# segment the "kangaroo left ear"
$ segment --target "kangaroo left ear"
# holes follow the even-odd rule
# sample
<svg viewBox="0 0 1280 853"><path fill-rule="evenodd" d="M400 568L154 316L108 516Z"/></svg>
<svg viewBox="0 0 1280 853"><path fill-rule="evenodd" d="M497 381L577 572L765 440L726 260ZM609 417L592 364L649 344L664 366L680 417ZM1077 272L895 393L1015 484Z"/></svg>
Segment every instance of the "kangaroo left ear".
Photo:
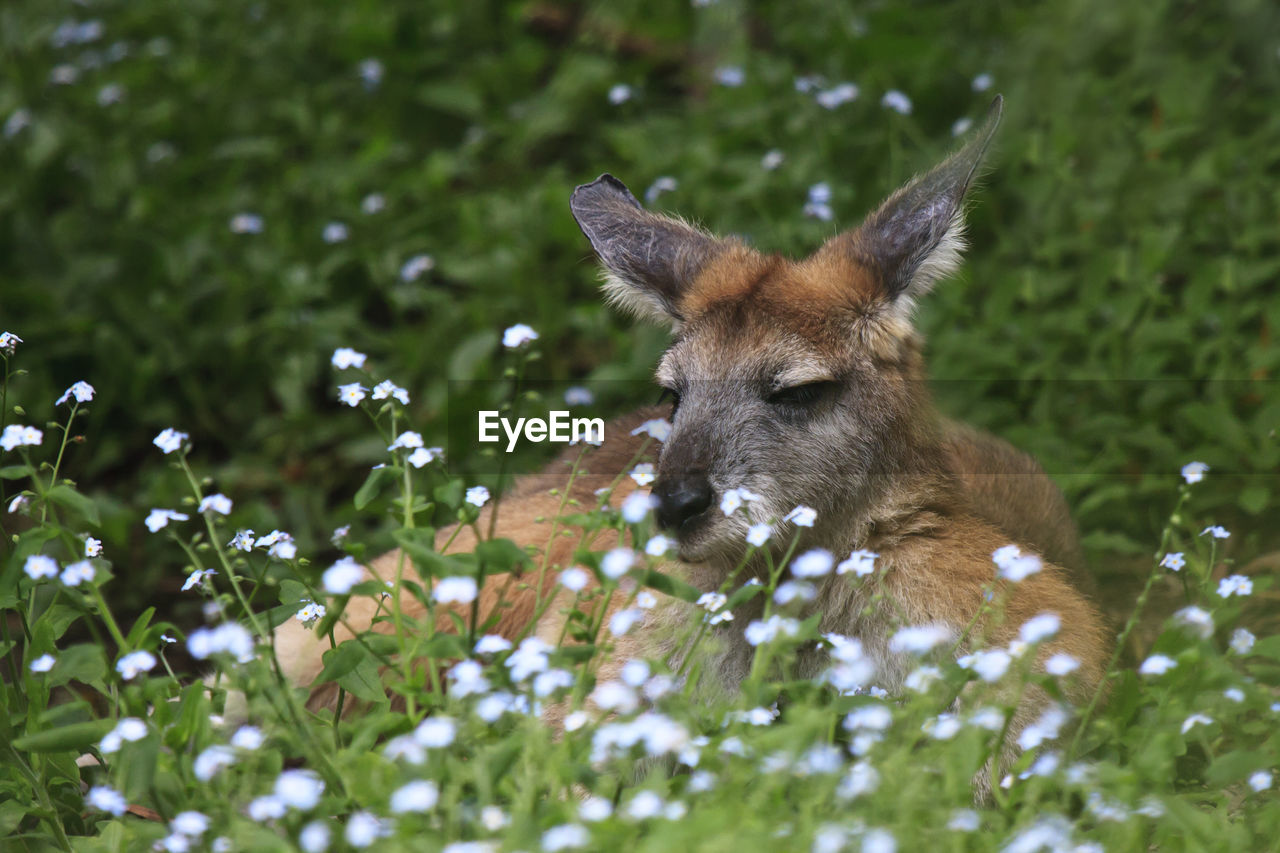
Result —
<svg viewBox="0 0 1280 853"><path fill-rule="evenodd" d="M1002 95L992 102L982 126L964 147L929 172L917 177L893 194L854 231L834 237L826 248L839 250L872 269L877 276L884 296L891 302L909 307L914 298L925 293L939 280L953 273L959 266L964 248L964 198L1000 121L1003 103Z"/></svg>

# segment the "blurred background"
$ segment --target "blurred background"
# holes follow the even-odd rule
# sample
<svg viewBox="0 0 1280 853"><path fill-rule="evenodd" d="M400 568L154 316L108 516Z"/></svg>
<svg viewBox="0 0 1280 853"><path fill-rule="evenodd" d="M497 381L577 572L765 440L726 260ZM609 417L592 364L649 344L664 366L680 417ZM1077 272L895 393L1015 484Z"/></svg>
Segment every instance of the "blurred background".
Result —
<svg viewBox="0 0 1280 853"><path fill-rule="evenodd" d="M1192 511L1233 531L1226 552L1244 563L1280 547L1276 508L1280 284L1280 8L1268 0L1222 2L1067 0L1052 3L613 0L606 2L123 0L8 0L0 10L0 328L22 336L8 398L37 426L58 415L52 402L77 379L98 389L63 469L100 503L106 554L127 581L109 589L125 610L168 601L184 580L182 552L141 525L151 506L174 507L185 484L150 441L165 426L191 433L193 465L237 503L231 526L290 530L302 555L327 566L331 530L347 523L375 549L390 544L380 512L356 514L351 497L385 449L364 416L338 404L331 351L345 345L369 354L372 370L410 390L412 427L440 444L448 385L500 377L502 328L526 322L541 334L532 374L555 380L647 378L667 335L610 313L597 297L595 263L566 206L571 188L609 170L649 202L770 250L799 256L861 217L906 178L941 158L998 91L1006 96L1006 119L971 214L971 252L963 274L939 287L919 310L942 408L1035 453L1068 494L1093 564L1122 609L1149 565L1186 461L1211 464ZM617 412L654 400L602 400ZM5 503L20 485L0 480Z"/></svg>

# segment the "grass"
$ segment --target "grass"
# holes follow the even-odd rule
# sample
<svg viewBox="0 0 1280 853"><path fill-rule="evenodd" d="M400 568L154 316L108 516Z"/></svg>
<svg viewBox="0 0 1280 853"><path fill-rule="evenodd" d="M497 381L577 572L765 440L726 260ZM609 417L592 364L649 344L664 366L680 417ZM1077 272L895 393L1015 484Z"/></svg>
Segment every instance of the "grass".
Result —
<svg viewBox="0 0 1280 853"><path fill-rule="evenodd" d="M1275 766L1277 116L1280 17L1263 1L1212 5L1094 1L1010 9L1007 5L103 2L87 7L22 0L0 9L0 326L25 342L7 358L3 422L38 425L44 441L0 455L0 501L32 493L24 513L6 515L0 549L6 751L0 772L0 827L29 849L136 849L168 827L86 807L81 783L106 784L167 819L189 809L206 813L239 847L274 850L315 816L388 818L392 791L417 776L439 784L439 802L427 814L396 818L386 846L500 838L509 849L548 846L543 833L575 821L582 794L615 802L620 815L590 824L591 846L813 846L822 837L874 848L889 831L901 850L1004 848L1042 813L1063 814L1075 839L1111 848L1253 849L1274 837L1278 812L1247 780ZM308 718L260 661L228 674L275 711L261 720L267 743L206 782L194 775L194 757L227 739L207 722L215 701L196 687L187 642L206 600L218 602L229 620L288 619L303 597L340 606L319 590L320 574L347 550L361 560L405 539L405 483L432 506L415 519L442 526L466 509L462 487L500 482L491 459L449 443L447 401L475 408L511 394L502 328L524 321L542 335L523 370L535 380L588 381L614 388L602 411L622 411L652 400L644 382L666 337L656 329L634 329L599 304L588 248L567 213L571 187L609 170L641 193L666 175L677 187L655 204L798 255L849 224L950 145L952 126L1003 91L1009 108L992 166L972 212L968 265L921 307L937 395L947 411L1032 451L1068 493L1107 607L1125 640L1109 696L1050 775L1020 779L982 810L976 835L949 830L992 734L968 725L947 741L921 734L944 692L967 675L943 660L941 685L918 696L894 697L889 730L868 753L879 784L857 795L844 717L869 699L771 674L744 702L700 703L669 695L657 703L669 732L708 737L697 767L681 773L630 771L637 753L593 761L591 724L558 742L528 716L509 712L492 726L473 716L476 701L421 697L410 717L377 707L352 722ZM368 352L379 372L409 390L410 404L384 412L379 432L338 404L329 356L340 345ZM386 460L388 418L448 447L448 468L413 469L362 490L370 466ZM273 823L244 816L252 799L270 791L284 762L321 773L321 802ZM387 760L380 744L411 730L428 707L459 726L450 746L431 751L422 766ZM82 558L85 534L102 540L92 583L35 582L23 570L30 555ZM298 555L285 561L224 546L238 528L289 530ZM123 716L147 720L147 736L103 757L108 767L75 768ZM346 651L335 678L372 701L373 663ZM859 85L858 98L829 111L796 78ZM622 817L641 789L689 813L677 819ZM1168 614L1193 603L1212 613L1208 639L1172 626ZM96 389L71 422L52 401L77 379ZM150 444L163 427L190 434L182 466ZM802 214L810 186L830 185L834 223ZM151 651L157 668L127 681L113 668L127 651ZM782 718L765 727L730 721L785 694ZM840 769L796 768L807 749L836 744ZM590 690L589 662L556 652L550 662ZM197 492L235 500L230 519L195 512ZM193 516L152 535L142 522L153 507ZM1168 676L1139 677L1135 668L1154 653L1178 662ZM1233 629L1245 625L1261 638L1246 657L1228 651ZM193 566L218 568L205 593L181 592ZM1204 481L1179 486L1179 467L1195 458L1211 464ZM1224 576L1254 580L1251 596L1216 593ZM501 658L484 661L495 686L515 691ZM1179 574L1153 565L1169 550L1188 556ZM908 114L880 106L889 89L906 93ZM233 230L241 214L261 216L261 232ZM721 85L717 70L742 69L742 85ZM347 239L326 242L326 224L347 225ZM48 674L29 670L40 654L58 660ZM1210 543L1203 527L1226 526L1231 538ZM430 634L397 636L391 656ZM351 525L343 548L329 543L333 528ZM518 456L512 470L534 467L536 450ZM379 193L385 206L366 214L365 199ZM989 74L991 91L974 91L974 77ZM630 97L613 103L610 90L625 84ZM782 154L774 169L761 166L770 151Z"/></svg>

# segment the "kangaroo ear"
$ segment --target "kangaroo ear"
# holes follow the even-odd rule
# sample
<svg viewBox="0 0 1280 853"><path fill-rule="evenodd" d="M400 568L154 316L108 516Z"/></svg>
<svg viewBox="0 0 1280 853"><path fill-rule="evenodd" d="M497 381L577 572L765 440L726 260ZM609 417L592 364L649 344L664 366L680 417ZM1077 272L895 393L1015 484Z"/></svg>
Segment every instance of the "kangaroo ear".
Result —
<svg viewBox="0 0 1280 853"><path fill-rule="evenodd" d="M893 303L909 308L914 298L927 292L935 282L953 273L959 267L964 247L964 198L1000 121L1004 99L998 95L990 106L982 126L961 149L930 171L915 178L891 196L854 231L834 238L833 245L876 271L884 296Z"/></svg>
<svg viewBox="0 0 1280 853"><path fill-rule="evenodd" d="M683 221L646 211L623 183L607 173L592 182L576 188L569 201L575 219L606 268L605 288L608 299L640 317L678 323L682 320L679 308L682 293L705 266L724 247L720 241Z"/></svg>

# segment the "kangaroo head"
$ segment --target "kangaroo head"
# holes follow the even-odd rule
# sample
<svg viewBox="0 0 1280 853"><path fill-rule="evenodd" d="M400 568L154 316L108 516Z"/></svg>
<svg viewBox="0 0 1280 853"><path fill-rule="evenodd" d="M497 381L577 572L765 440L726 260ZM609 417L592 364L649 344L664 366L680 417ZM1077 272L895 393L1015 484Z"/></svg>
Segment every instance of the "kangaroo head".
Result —
<svg viewBox="0 0 1280 853"><path fill-rule="evenodd" d="M675 339L657 367L657 381L673 395L672 432L663 446L655 489L659 524L674 532L685 561L737 560L751 522L778 523L797 504L818 510L817 539L840 547L842 536L897 477L935 463L927 453L932 426L925 396L919 342L911 323L911 303L958 266L963 245L963 200L1000 118L1001 99L995 99L983 126L960 151L897 191L857 228L833 237L809 257L798 261L760 253L736 240L717 238L683 221L644 210L623 184L608 174L575 190L570 203L574 216L604 264L608 299L638 315L671 324ZM752 493L743 510L726 515L719 507L725 493L736 488Z"/></svg>

